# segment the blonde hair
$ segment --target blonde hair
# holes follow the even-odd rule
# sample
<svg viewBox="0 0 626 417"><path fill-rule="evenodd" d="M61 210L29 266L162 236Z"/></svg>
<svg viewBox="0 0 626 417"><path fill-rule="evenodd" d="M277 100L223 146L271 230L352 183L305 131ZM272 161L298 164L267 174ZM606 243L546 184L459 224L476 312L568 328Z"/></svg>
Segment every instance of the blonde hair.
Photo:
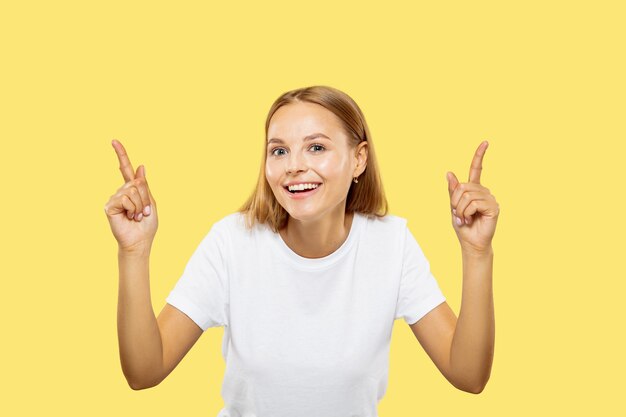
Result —
<svg viewBox="0 0 626 417"><path fill-rule="evenodd" d="M384 217L388 211L388 204L386 199L373 145L367 124L364 116L357 104L345 93L337 89L327 86L311 86L288 91L281 95L272 105L267 116L265 126L265 140L262 151L262 161L256 187L249 198L237 211L245 215L247 228L251 228L257 223L267 223L272 230L276 232L284 227L288 220L289 214L278 202L266 178L265 174L267 135L271 117L281 107L288 104L300 102L306 102L318 104L332 112L339 118L353 148L363 141L368 141L368 156L365 170L359 179L358 183L351 183L346 202L346 213L358 212L369 216Z"/></svg>

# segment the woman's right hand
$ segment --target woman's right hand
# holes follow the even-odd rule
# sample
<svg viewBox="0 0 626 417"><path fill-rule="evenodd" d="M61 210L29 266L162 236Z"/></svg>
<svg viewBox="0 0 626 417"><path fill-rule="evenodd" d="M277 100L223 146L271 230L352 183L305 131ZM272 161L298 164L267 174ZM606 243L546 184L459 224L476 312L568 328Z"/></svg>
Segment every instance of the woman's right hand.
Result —
<svg viewBox="0 0 626 417"><path fill-rule="evenodd" d="M120 250L128 252L150 250L158 227L158 219L156 203L150 192L145 175L145 168L142 164L135 173L123 146L118 140L113 140L112 145L116 151L120 164L119 168L123 176L125 183L110 198L104 208L114 236L118 243Z"/></svg>

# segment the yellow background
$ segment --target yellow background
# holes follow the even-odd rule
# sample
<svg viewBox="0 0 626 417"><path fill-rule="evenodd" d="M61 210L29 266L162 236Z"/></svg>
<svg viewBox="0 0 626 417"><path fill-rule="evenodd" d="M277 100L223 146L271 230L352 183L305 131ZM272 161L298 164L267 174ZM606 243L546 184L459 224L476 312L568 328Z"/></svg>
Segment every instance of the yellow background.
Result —
<svg viewBox="0 0 626 417"><path fill-rule="evenodd" d="M225 365L220 353L223 328L209 329L162 385L135 392L126 383L119 361L116 321L118 281L117 247L102 207L123 182L111 140L116 137L125 145L135 169L145 163L150 187L159 205L159 227L151 255L151 297L157 315L193 251L215 221L236 210L255 186L265 117L273 100L286 90L316 84L336 86L353 97L366 115L377 151L392 214L407 218L451 307L458 315L462 288L461 251L451 224L445 171L451 170L466 183L472 156L481 140L489 140L481 181L494 195L502 208L494 240L495 356L490 382L479 396L457 390L440 374L403 321L394 322L388 391L379 406L380 417L430 415L494 416L513 415L615 415L623 413L624 340L623 333L625 191L623 186L626 11L620 2L379 2L179 2L166 5L153 2L23 2L0 5L0 99L2 260L2 410L11 415L120 416L215 416L223 405L220 390Z"/></svg>

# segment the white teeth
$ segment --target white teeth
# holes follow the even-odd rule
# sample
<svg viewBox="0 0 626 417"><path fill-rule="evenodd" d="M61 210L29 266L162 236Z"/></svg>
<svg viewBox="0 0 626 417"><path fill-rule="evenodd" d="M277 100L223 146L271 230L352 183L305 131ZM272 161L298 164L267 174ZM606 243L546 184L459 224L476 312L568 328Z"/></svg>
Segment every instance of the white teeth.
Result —
<svg viewBox="0 0 626 417"><path fill-rule="evenodd" d="M288 188L290 191L294 191L308 189L314 189L318 187L319 185L320 184L307 183L305 184L301 184L289 186Z"/></svg>

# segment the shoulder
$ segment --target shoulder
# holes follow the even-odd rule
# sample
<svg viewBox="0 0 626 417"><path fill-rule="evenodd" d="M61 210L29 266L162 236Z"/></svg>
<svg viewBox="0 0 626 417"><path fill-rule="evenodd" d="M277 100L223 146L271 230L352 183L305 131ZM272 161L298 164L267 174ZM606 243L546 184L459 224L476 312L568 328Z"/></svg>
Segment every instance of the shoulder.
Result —
<svg viewBox="0 0 626 417"><path fill-rule="evenodd" d="M245 214L240 212L235 212L226 215L213 223L211 230L224 235L228 235L230 239L246 239L258 234L262 234L269 230L267 225L257 223L251 228L247 227L246 222Z"/></svg>
<svg viewBox="0 0 626 417"><path fill-rule="evenodd" d="M407 224L407 220L402 217L390 214L381 217L370 215L360 214L361 220L361 241L370 241L375 247L379 248L383 246L399 250L406 237Z"/></svg>
<svg viewBox="0 0 626 417"><path fill-rule="evenodd" d="M407 226L407 219L392 214L388 214L382 217L372 216L374 215L369 216L365 214L360 213L358 214L362 217L367 229L370 231L381 233L390 233L395 234L403 231Z"/></svg>
<svg viewBox="0 0 626 417"><path fill-rule="evenodd" d="M235 212L224 216L213 222L209 229L205 234L200 244L204 248L207 253L229 253L246 239L245 230L246 230L243 216L239 213Z"/></svg>
<svg viewBox="0 0 626 417"><path fill-rule="evenodd" d="M240 223L243 225L243 216L240 212L235 212L229 214L214 222L213 227L216 228L227 229L239 227Z"/></svg>

